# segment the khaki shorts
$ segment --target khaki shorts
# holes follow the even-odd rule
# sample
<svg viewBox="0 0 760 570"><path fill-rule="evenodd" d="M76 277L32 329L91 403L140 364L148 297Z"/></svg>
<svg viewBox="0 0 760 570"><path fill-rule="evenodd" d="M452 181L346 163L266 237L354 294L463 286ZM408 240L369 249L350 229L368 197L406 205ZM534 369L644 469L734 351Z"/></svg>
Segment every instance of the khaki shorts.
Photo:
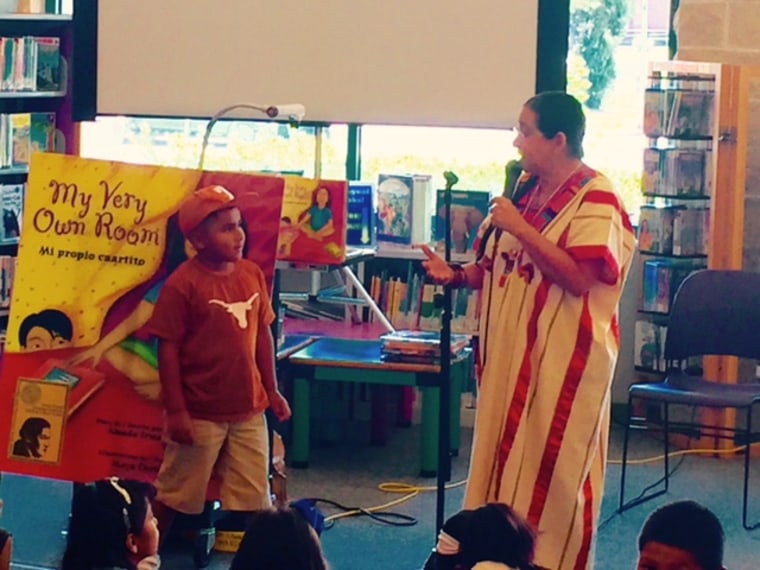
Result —
<svg viewBox="0 0 760 570"><path fill-rule="evenodd" d="M220 483L220 498L223 509L234 511L251 511L272 506L268 480L269 460L269 443L265 415L261 413L246 421L229 423L192 419L195 440L193 445L179 444L164 437L165 449L164 456L156 481L157 499L171 508L184 514L197 514L203 511L208 483L213 473L217 475Z"/></svg>

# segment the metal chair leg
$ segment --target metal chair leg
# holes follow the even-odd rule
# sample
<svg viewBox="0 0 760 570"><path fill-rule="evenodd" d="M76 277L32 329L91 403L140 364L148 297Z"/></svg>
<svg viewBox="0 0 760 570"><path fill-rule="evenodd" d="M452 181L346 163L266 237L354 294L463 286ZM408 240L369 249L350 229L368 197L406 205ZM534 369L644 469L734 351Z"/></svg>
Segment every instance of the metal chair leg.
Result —
<svg viewBox="0 0 760 570"><path fill-rule="evenodd" d="M667 402L664 405L664 465L665 469L664 480L664 492L667 492L669 488L669 406Z"/></svg>
<svg viewBox="0 0 760 570"><path fill-rule="evenodd" d="M619 495L619 504L618 513L622 513L624 510L624 500L625 484L629 438L630 425L632 412L632 398L629 396L627 407L627 413L624 433L624 437L622 459L621 479Z"/></svg>
<svg viewBox="0 0 760 570"><path fill-rule="evenodd" d="M748 524L748 493L749 475L751 451L752 439L752 404L748 408L746 421L744 459L744 474L742 516L742 523L745 530L753 530L760 527L760 522L752 524Z"/></svg>

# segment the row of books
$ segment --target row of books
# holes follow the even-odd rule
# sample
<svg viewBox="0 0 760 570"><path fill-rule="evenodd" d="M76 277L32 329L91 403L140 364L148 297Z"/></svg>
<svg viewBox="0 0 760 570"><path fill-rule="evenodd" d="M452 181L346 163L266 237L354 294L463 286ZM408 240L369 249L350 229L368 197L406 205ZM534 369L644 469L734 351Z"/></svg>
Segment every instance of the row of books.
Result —
<svg viewBox="0 0 760 570"><path fill-rule="evenodd" d="M441 359L441 346L440 333L436 331L404 330L399 330L381 336L381 356L383 360L394 362L404 362L420 364L439 364ZM470 336L462 334L451 334L450 355L455 358L470 345Z"/></svg>
<svg viewBox="0 0 760 570"><path fill-rule="evenodd" d="M425 283L425 276L416 272L411 273L405 280L399 277L390 277L385 271L371 277L369 291L370 295L394 327L398 328L431 331L441 329L441 308L437 306L435 301L436 295L443 292L442 287L429 283ZM457 289L452 292L452 316L451 325L452 331L465 334L477 334L480 310L480 297L478 292L467 289ZM374 320L374 314L369 317Z"/></svg>
<svg viewBox="0 0 760 570"><path fill-rule="evenodd" d="M55 147L55 136L56 114L51 112L0 114L0 168L18 167L28 166L32 152L46 152L53 151Z"/></svg>
<svg viewBox="0 0 760 570"><path fill-rule="evenodd" d="M0 91L7 92L25 91L29 92L40 91L63 91L62 68L60 50L60 38L56 37L23 36L21 37L0 37L0 67L2 74L0 81Z"/></svg>
<svg viewBox="0 0 760 570"><path fill-rule="evenodd" d="M10 305L13 283L16 271L16 257L3 255L4 256L0 256L0 308L7 309Z"/></svg>
<svg viewBox="0 0 760 570"><path fill-rule="evenodd" d="M682 256L706 255L708 250L710 209L706 207L671 206L659 207L650 205L641 206L638 230L638 244L640 251L648 253Z"/></svg>
<svg viewBox="0 0 760 570"><path fill-rule="evenodd" d="M650 138L664 137L690 139L711 137L714 129L714 90L710 89L709 83L693 82L693 85L677 83L648 88L645 92L643 133Z"/></svg>
<svg viewBox="0 0 760 570"><path fill-rule="evenodd" d="M712 151L708 149L658 148L646 148L644 152L644 166L642 178L642 191L646 194L680 197L691 197L710 196L712 192Z"/></svg>
<svg viewBox="0 0 760 570"><path fill-rule="evenodd" d="M694 271L707 267L704 260L653 259L643 262L642 279L642 310L665 314L669 313L676 291L685 278Z"/></svg>

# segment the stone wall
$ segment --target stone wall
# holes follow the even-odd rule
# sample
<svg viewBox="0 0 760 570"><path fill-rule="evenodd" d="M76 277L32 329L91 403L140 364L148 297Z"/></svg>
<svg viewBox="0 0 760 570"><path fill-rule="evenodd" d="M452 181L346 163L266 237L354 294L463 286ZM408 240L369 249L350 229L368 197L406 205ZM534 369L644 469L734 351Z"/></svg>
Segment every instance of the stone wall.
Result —
<svg viewBox="0 0 760 570"><path fill-rule="evenodd" d="M725 63L760 65L760 0L681 0L674 22L678 47L676 59ZM744 233L744 269L760 272L760 81L752 87L750 96L749 140Z"/></svg>

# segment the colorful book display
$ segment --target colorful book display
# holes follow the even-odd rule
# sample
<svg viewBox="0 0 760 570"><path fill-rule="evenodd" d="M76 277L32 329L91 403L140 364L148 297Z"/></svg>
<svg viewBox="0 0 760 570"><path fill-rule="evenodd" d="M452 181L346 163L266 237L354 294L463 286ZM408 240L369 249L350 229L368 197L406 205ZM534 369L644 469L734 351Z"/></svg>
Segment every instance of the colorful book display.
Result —
<svg viewBox="0 0 760 570"><path fill-rule="evenodd" d="M277 260L318 265L335 265L344 262L346 252L347 182L341 181L314 179L292 176L285 176L282 206L277 246Z"/></svg>
<svg viewBox="0 0 760 570"><path fill-rule="evenodd" d="M451 252L457 254L473 253L473 245L479 226L487 215L491 198L491 193L487 191L480 191L452 190L451 195ZM437 249L443 250L444 246L446 222L444 198L445 192L442 188L436 191L436 203L433 235Z"/></svg>
<svg viewBox="0 0 760 570"><path fill-rule="evenodd" d="M348 186L346 242L348 246L363 247L370 247L376 244L377 231L376 224L377 219L375 214L376 208L376 189L373 183L366 182L350 181Z"/></svg>
<svg viewBox="0 0 760 570"><path fill-rule="evenodd" d="M431 222L433 214L432 177L428 175L398 175L380 174L378 178L377 193L377 241L406 246L421 243L429 243L431 235Z"/></svg>

